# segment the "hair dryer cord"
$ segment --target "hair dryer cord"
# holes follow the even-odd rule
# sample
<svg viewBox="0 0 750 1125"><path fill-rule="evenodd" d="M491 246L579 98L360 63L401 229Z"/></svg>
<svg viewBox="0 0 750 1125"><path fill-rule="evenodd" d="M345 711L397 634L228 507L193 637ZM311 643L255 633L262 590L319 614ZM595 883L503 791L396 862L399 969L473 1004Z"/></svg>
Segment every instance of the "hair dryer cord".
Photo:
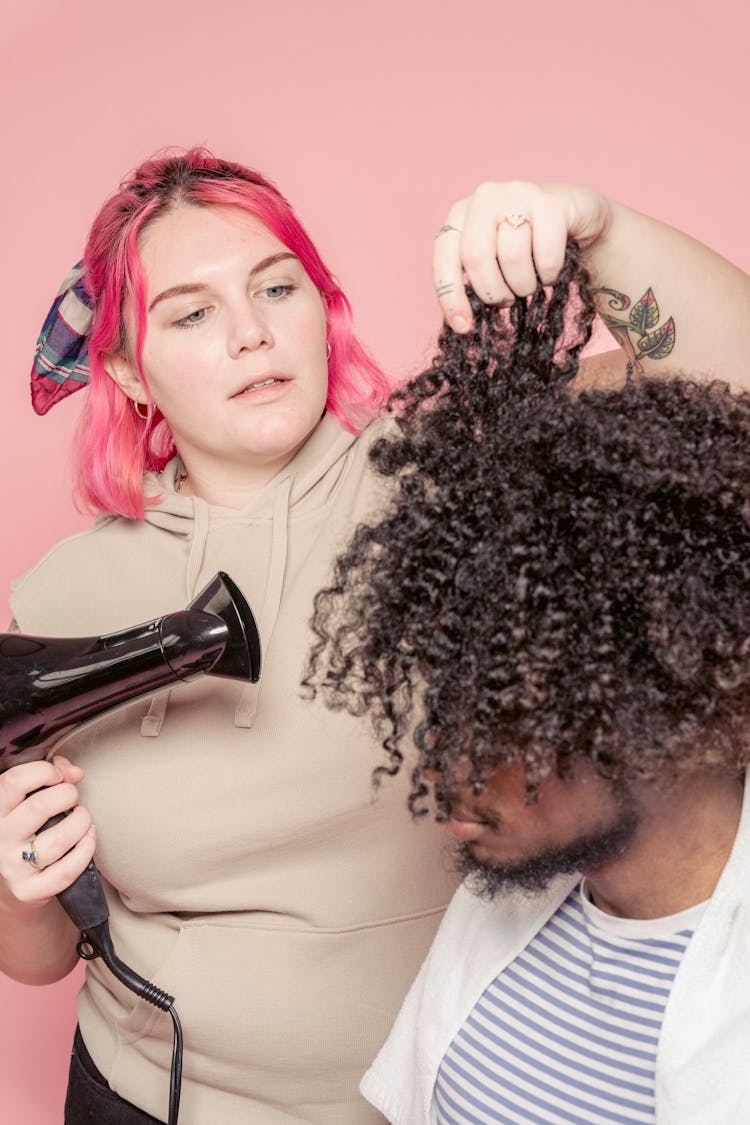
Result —
<svg viewBox="0 0 750 1125"><path fill-rule="evenodd" d="M142 999L170 1014L174 1027L174 1034L170 1084L168 1125L177 1125L181 1089L183 1044L180 1020L174 1008L174 998L136 973L116 956L110 936L108 922L105 920L86 929L77 945L78 955L85 960L93 960L100 957L118 980Z"/></svg>

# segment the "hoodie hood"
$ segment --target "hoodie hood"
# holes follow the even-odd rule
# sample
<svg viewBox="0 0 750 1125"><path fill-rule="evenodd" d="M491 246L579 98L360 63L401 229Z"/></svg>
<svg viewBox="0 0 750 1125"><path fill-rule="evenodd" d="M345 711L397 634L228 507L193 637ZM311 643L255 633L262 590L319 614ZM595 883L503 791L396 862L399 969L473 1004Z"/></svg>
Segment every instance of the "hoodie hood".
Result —
<svg viewBox="0 0 750 1125"><path fill-rule="evenodd" d="M197 593L203 581L201 574L211 525L226 519L271 520L271 550L262 605L253 605L261 641L261 653L265 652L274 631L282 596L288 549L290 520L299 511L325 503L339 476L335 471L356 439L356 435L343 429L334 417L326 413L317 428L291 461L240 510L211 506L197 497L185 496L175 491L175 485L183 466L179 457L172 459L160 473L147 473L144 478L145 496L159 495L158 503L147 506L145 520L150 524L190 542L185 578L185 598L188 603ZM244 685L235 713L235 726L250 728L254 725L263 679L257 683ZM154 696L140 729L143 736L154 737L160 733L167 712L170 691ZM319 487L330 476L328 489Z"/></svg>
<svg viewBox="0 0 750 1125"><path fill-rule="evenodd" d="M316 429L291 461L256 494L245 508L239 510L239 515L250 519L273 516L276 491L288 477L290 481L288 502L290 509L304 508L307 502L318 506L327 499L327 494L321 495L319 486L330 471L340 463L359 436L348 431L331 415L326 413ZM238 515L238 510L208 505L199 499L175 492L175 482L183 467L180 458L176 457L169 462L161 472L151 472L144 475L144 495L159 496L159 502L146 507L145 519L149 524L188 538L194 537L197 512L201 507L212 513ZM335 487L336 476L335 472L329 487ZM189 596L193 596L194 590L186 590Z"/></svg>

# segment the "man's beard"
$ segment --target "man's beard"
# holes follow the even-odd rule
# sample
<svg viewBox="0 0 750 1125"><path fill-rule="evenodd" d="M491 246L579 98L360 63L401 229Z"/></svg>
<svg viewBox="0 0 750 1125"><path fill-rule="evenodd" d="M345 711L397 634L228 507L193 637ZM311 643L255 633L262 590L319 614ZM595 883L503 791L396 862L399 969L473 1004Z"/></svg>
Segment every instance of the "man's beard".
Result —
<svg viewBox="0 0 750 1125"><path fill-rule="evenodd" d="M457 869L468 881L470 889L481 898L491 900L502 893L520 889L532 894L538 894L546 890L555 876L595 869L623 853L634 836L639 824L639 817L631 807L623 809L619 818L612 826L600 832L578 837L569 844L547 850L513 863L493 863L477 859L470 843L461 844L456 863Z"/></svg>

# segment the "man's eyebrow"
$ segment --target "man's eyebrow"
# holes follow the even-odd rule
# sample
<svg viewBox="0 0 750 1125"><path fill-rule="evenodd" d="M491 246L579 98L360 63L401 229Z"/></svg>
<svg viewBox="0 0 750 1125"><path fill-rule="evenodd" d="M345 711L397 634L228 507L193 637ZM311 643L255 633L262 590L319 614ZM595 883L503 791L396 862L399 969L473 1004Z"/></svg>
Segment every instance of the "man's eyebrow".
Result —
<svg viewBox="0 0 750 1125"><path fill-rule="evenodd" d="M148 312L152 311L159 302L178 296L198 293L205 290L208 286L201 284L184 284L171 287L158 294L150 304L148 308ZM290 251L284 251L264 258L253 267L250 274L251 279L260 273L281 261L291 259L299 261L298 256Z"/></svg>

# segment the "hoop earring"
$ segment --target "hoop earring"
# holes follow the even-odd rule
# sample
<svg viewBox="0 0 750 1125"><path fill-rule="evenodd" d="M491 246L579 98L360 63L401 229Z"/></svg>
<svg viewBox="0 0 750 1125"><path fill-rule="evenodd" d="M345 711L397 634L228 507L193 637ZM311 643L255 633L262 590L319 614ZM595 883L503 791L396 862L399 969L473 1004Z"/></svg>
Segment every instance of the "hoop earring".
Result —
<svg viewBox="0 0 750 1125"><path fill-rule="evenodd" d="M327 340L326 345L326 349L327 359L331 360L330 359L332 353L332 349L330 341L331 340Z"/></svg>
<svg viewBox="0 0 750 1125"><path fill-rule="evenodd" d="M133 405L133 409L138 418L144 421L148 421L149 417L148 407L147 404L141 403L136 400L131 400ZM145 409L145 413L141 414L140 408L142 405Z"/></svg>

